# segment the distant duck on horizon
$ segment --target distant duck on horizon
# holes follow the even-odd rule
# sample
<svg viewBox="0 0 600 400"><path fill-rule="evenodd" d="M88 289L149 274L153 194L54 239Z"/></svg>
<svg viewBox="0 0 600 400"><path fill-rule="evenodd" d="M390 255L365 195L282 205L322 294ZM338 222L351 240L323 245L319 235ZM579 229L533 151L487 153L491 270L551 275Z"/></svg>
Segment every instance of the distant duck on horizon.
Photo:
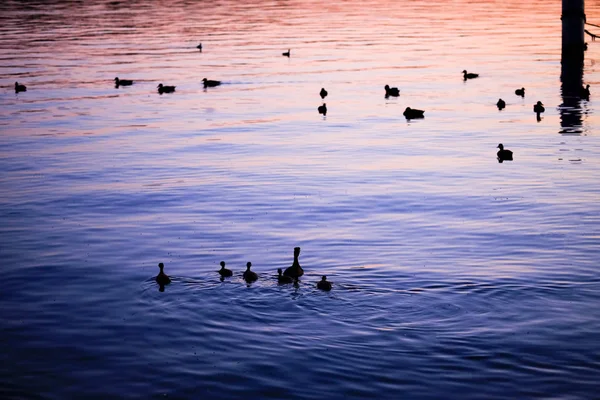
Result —
<svg viewBox="0 0 600 400"><path fill-rule="evenodd" d="M386 94L385 92L385 97L398 97L400 94L400 92L398 88L396 87L390 87L390 86L386 84L384 87Z"/></svg>
<svg viewBox="0 0 600 400"><path fill-rule="evenodd" d="M175 90L176 86L165 86L161 83L156 87L158 88L158 92L159 94L168 93L173 93Z"/></svg>
<svg viewBox="0 0 600 400"><path fill-rule="evenodd" d="M586 86L581 88L580 93L580 97L586 99L588 99L590 95L590 89L589 91L590 86L588 83Z"/></svg>
<svg viewBox="0 0 600 400"><path fill-rule="evenodd" d="M291 53L291 51L289 48L287 52L283 52L282 55L283 56L290 57Z"/></svg>
<svg viewBox="0 0 600 400"><path fill-rule="evenodd" d="M221 85L222 82L221 81L213 80L208 80L207 78L203 78L202 80L204 87L204 88L211 87L215 87Z"/></svg>
<svg viewBox="0 0 600 400"><path fill-rule="evenodd" d="M168 275L164 273L163 268L164 270L164 265L161 261L158 265L160 271L158 275L154 278L159 285L163 286L168 284L172 282Z"/></svg>
<svg viewBox="0 0 600 400"><path fill-rule="evenodd" d="M499 143L497 147L497 148L501 149L497 152L497 157L499 162L506 161L512 161L513 159L513 152L504 148L503 144Z"/></svg>
<svg viewBox="0 0 600 400"><path fill-rule="evenodd" d="M504 100L500 98L496 104L498 109L501 110L505 108L506 106L506 104Z"/></svg>
<svg viewBox="0 0 600 400"><path fill-rule="evenodd" d="M473 73L469 73L465 70L462 71L464 80L473 79L479 77L479 74Z"/></svg>
<svg viewBox="0 0 600 400"><path fill-rule="evenodd" d="M221 269L217 271L221 276L222 277L230 277L234 274L233 273L230 269L225 268L226 263L223 261L220 262Z"/></svg>
<svg viewBox="0 0 600 400"><path fill-rule="evenodd" d="M321 98L324 99L328 94L328 92L323 88L322 87L320 93L319 93Z"/></svg>
<svg viewBox="0 0 600 400"><path fill-rule="evenodd" d="M425 111L417 109L413 109L409 107L407 107L404 112L403 115L404 115L406 119L419 119L424 118L424 113Z"/></svg>
<svg viewBox="0 0 600 400"><path fill-rule="evenodd" d="M324 105L319 106L318 109L319 114L323 114L321 115L326 116L327 112L327 108L325 103L322 104Z"/></svg>
<svg viewBox="0 0 600 400"><path fill-rule="evenodd" d="M515 90L515 94L519 96L524 97L525 95L525 88L523 88Z"/></svg>
<svg viewBox="0 0 600 400"><path fill-rule="evenodd" d="M120 79L117 77L114 78L115 84L115 85L118 89L119 86L130 86L133 84L133 80Z"/></svg>
<svg viewBox="0 0 600 400"><path fill-rule="evenodd" d="M17 82L15 82L15 91L16 93L23 92L27 91L27 89L25 85L24 84L20 84Z"/></svg>
<svg viewBox="0 0 600 400"><path fill-rule="evenodd" d="M253 271L250 270L252 264L251 262L247 262L246 267L247 265L247 269L243 274L243 279L248 283L250 283L255 281L258 279L258 275Z"/></svg>
<svg viewBox="0 0 600 400"><path fill-rule="evenodd" d="M304 272L302 268L299 263L300 247L295 247L294 250L294 257L293 264L284 271L284 275L294 278L298 278L304 274Z"/></svg>
<svg viewBox="0 0 600 400"><path fill-rule="evenodd" d="M201 52L203 48L202 45L202 43L200 43L195 47Z"/></svg>
<svg viewBox="0 0 600 400"><path fill-rule="evenodd" d="M533 107L533 111L539 115L539 114L544 112L545 110L543 103L540 101L538 101Z"/></svg>

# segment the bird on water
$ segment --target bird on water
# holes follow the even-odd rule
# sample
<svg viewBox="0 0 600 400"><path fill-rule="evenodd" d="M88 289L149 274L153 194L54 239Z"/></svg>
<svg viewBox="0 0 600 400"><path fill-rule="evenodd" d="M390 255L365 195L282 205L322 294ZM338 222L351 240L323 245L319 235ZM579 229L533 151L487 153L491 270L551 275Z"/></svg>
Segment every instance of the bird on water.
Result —
<svg viewBox="0 0 600 400"><path fill-rule="evenodd" d="M319 114L323 114L325 117L327 113L327 108L325 103L322 104L324 105L319 106L318 109Z"/></svg>
<svg viewBox="0 0 600 400"><path fill-rule="evenodd" d="M226 268L225 267L226 263L223 261L220 262L221 269L218 271L221 276L224 277L231 277L233 274L231 270Z"/></svg>
<svg viewBox="0 0 600 400"><path fill-rule="evenodd" d="M160 270L159 274L157 275L155 279L158 284L162 286L170 283L172 281L171 280L168 275L165 274L163 270L164 268L164 264L159 262L158 266Z"/></svg>
<svg viewBox="0 0 600 400"><path fill-rule="evenodd" d="M409 107L407 107L404 112L403 115L404 115L406 119L415 119L424 118L424 112L426 111L415 109L413 109Z"/></svg>
<svg viewBox="0 0 600 400"><path fill-rule="evenodd" d="M158 92L159 94L168 93L172 93L174 92L176 87L174 86L165 86L161 83L156 87L158 88Z"/></svg>
<svg viewBox="0 0 600 400"><path fill-rule="evenodd" d="M328 92L323 88L322 88L319 94L320 94L321 98L324 99L328 94Z"/></svg>
<svg viewBox="0 0 600 400"><path fill-rule="evenodd" d="M590 85L588 84L587 83L586 87L582 87L580 91L580 96L581 98L588 99L590 95L590 89L589 91Z"/></svg>
<svg viewBox="0 0 600 400"><path fill-rule="evenodd" d="M120 79L117 77L114 78L115 84L115 85L118 89L119 86L130 86L133 84L133 80L130 80Z"/></svg>
<svg viewBox="0 0 600 400"><path fill-rule="evenodd" d="M479 74L473 73L469 73L465 70L462 71L464 80L471 79L473 79L479 77Z"/></svg>
<svg viewBox="0 0 600 400"><path fill-rule="evenodd" d="M545 109L542 102L540 101L538 101L533 107L533 111L538 114L542 113L546 110Z"/></svg>
<svg viewBox="0 0 600 400"><path fill-rule="evenodd" d="M282 55L288 57L290 57L291 51L290 53L290 49L289 48L287 52L283 52Z"/></svg>
<svg viewBox="0 0 600 400"><path fill-rule="evenodd" d="M24 84L20 84L17 82L15 82L15 91L16 93L23 92L27 90L26 86Z"/></svg>
<svg viewBox="0 0 600 400"><path fill-rule="evenodd" d="M513 159L513 152L504 148L503 144L498 144L497 148L501 149L497 152L497 157L499 161L512 161Z"/></svg>
<svg viewBox="0 0 600 400"><path fill-rule="evenodd" d="M398 97L399 95L399 89L396 87L394 87L390 88L390 86L386 84L384 88L386 93L385 96L387 97L391 96L394 97Z"/></svg>
<svg viewBox="0 0 600 400"><path fill-rule="evenodd" d="M202 51L202 44L200 43L195 47L199 49L199 51Z"/></svg>
<svg viewBox="0 0 600 400"><path fill-rule="evenodd" d="M290 277L292 276L283 275L283 272L281 268L280 268L276 271L278 271L278 283L281 284L287 284L292 283L294 282L294 278Z"/></svg>
<svg viewBox="0 0 600 400"><path fill-rule="evenodd" d="M321 280L317 284L317 288L326 291L330 291L332 287L331 282L327 281L327 277L324 275Z"/></svg>
<svg viewBox="0 0 600 400"><path fill-rule="evenodd" d="M524 97L525 95L525 88L523 88L515 90L515 94L519 96Z"/></svg>
<svg viewBox="0 0 600 400"><path fill-rule="evenodd" d="M505 108L506 104L504 100L500 98L496 104L498 109L501 110Z"/></svg>
<svg viewBox="0 0 600 400"><path fill-rule="evenodd" d="M243 277L246 282L250 283L255 281L258 279L258 275L254 272L250 270L251 266L252 266L251 262L247 262L246 267L247 265L247 270L243 273Z"/></svg>
<svg viewBox="0 0 600 400"><path fill-rule="evenodd" d="M210 87L215 87L221 85L221 81L213 80L208 80L207 78L203 78L202 81L205 88Z"/></svg>
<svg viewBox="0 0 600 400"><path fill-rule="evenodd" d="M294 250L294 259L293 264L284 271L284 275L294 278L298 278L304 274L304 272L302 268L299 263L298 259L300 254L300 247L295 247Z"/></svg>

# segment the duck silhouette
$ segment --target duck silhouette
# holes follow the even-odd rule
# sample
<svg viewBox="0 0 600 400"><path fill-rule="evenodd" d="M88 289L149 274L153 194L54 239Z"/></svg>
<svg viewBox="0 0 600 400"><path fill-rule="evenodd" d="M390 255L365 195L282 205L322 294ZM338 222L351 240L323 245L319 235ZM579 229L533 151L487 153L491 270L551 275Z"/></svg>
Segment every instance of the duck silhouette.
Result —
<svg viewBox="0 0 600 400"><path fill-rule="evenodd" d="M323 88L322 88L319 94L320 94L321 98L324 99L328 94L328 92Z"/></svg>
<svg viewBox="0 0 600 400"><path fill-rule="evenodd" d="M25 85L24 84L20 84L17 82L15 82L15 91L16 93L23 92L27 91L27 89Z"/></svg>
<svg viewBox="0 0 600 400"><path fill-rule="evenodd" d="M294 282L294 278L290 277L292 276L283 275L283 272L281 268L280 268L276 271L278 271L278 283L281 284L287 284L292 283Z"/></svg>
<svg viewBox="0 0 600 400"><path fill-rule="evenodd" d="M160 285L163 286L168 284L172 282L168 275L165 274L163 270L164 268L164 264L159 262L158 266L160 270L159 274L155 277L156 282Z"/></svg>
<svg viewBox="0 0 600 400"><path fill-rule="evenodd" d="M585 86L587 87L582 87L580 91L580 97L585 99L589 99L590 93L590 89L589 91L590 86L589 84Z"/></svg>
<svg viewBox="0 0 600 400"><path fill-rule="evenodd" d="M290 57L291 52L289 48L287 52L283 52L282 55L288 57Z"/></svg>
<svg viewBox="0 0 600 400"><path fill-rule="evenodd" d="M249 283L256 281L258 279L258 275L254 272L250 270L251 266L252 266L251 262L247 262L246 267L247 265L247 270L243 273L243 277L246 282Z"/></svg>
<svg viewBox="0 0 600 400"><path fill-rule="evenodd" d="M394 97L398 97L400 93L399 94L399 89L396 87L394 87L390 88L390 86L386 84L384 87L386 94L385 92L385 96L386 98L391 96Z"/></svg>
<svg viewBox="0 0 600 400"><path fill-rule="evenodd" d="M500 98L496 104L498 109L501 110L505 108L506 104L504 100Z"/></svg>
<svg viewBox="0 0 600 400"><path fill-rule="evenodd" d="M319 106L318 109L319 114L323 114L325 117L327 113L327 108L325 103L322 104L324 105Z"/></svg>
<svg viewBox="0 0 600 400"><path fill-rule="evenodd" d="M513 152L504 148L503 144L498 144L497 148L501 149L497 152L497 158L499 162L506 161L512 161L513 159Z"/></svg>
<svg viewBox="0 0 600 400"><path fill-rule="evenodd" d="M330 291L332 287L331 282L327 281L327 277L324 275L321 280L317 284L317 288L326 291Z"/></svg>
<svg viewBox="0 0 600 400"><path fill-rule="evenodd" d="M300 247L295 247L294 250L294 259L293 264L284 271L284 275L294 278L298 278L304 274L304 272L302 268L299 263L298 259L300 254Z"/></svg>
<svg viewBox="0 0 600 400"><path fill-rule="evenodd" d="M404 115L406 119L415 119L424 118L424 112L426 111L415 109L413 109L409 107L407 107L404 112L403 115Z"/></svg>
<svg viewBox="0 0 600 400"><path fill-rule="evenodd" d="M225 267L226 263L223 261L220 262L221 269L217 271L221 276L222 277L231 277L233 274L231 270L226 268Z"/></svg>
<svg viewBox="0 0 600 400"><path fill-rule="evenodd" d="M515 90L515 94L519 96L524 97L525 95L525 88L523 88Z"/></svg>
<svg viewBox="0 0 600 400"><path fill-rule="evenodd" d="M174 86L165 86L161 83L156 87L158 88L158 92L159 94L168 93L172 93L174 92L176 87Z"/></svg>
<svg viewBox="0 0 600 400"><path fill-rule="evenodd" d="M533 107L533 111L539 115L539 114L544 112L545 110L545 109L542 102L540 101L538 101Z"/></svg>
<svg viewBox="0 0 600 400"><path fill-rule="evenodd" d="M196 46L197 50L198 48L201 53L202 50L202 44L200 43Z"/></svg>
<svg viewBox="0 0 600 400"><path fill-rule="evenodd" d="M462 71L464 80L473 79L479 77L479 74L473 73L469 73L465 70Z"/></svg>
<svg viewBox="0 0 600 400"><path fill-rule="evenodd" d="M120 79L117 77L115 77L114 82L115 80L115 85L118 89L119 86L130 86L133 84L133 80L128 80Z"/></svg>
<svg viewBox="0 0 600 400"><path fill-rule="evenodd" d="M204 88L211 87L215 87L221 85L221 81L213 80L208 80L207 78L203 78L202 80L203 82Z"/></svg>

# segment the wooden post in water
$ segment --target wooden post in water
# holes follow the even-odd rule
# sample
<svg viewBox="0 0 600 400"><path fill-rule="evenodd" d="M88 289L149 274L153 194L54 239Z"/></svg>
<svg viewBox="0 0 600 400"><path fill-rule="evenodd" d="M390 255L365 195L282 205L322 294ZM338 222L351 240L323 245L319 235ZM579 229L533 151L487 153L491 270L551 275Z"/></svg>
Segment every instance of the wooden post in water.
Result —
<svg viewBox="0 0 600 400"><path fill-rule="evenodd" d="M561 88L563 103L560 107L561 121L561 133L576 133L580 131L581 127L581 109L579 96L582 87L583 67L585 46L584 35L584 27L586 20L584 5L584 0L562 0L562 40L561 63Z"/></svg>

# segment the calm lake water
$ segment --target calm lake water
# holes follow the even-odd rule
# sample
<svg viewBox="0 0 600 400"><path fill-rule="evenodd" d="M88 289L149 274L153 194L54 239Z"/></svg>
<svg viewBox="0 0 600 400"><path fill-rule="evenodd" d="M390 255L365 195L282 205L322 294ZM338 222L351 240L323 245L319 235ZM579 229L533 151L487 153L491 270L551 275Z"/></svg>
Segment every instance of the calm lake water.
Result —
<svg viewBox="0 0 600 400"><path fill-rule="evenodd" d="M0 5L0 247L3 287L0 293L0 396L13 399L122 398L272 399L523 398L589 399L598 396L600 371L600 120L595 108L600 95L599 42L591 42L585 58L583 82L592 85L590 101L562 98L560 76L561 2L485 1L218 1L52 2L7 0ZM301 246L300 262L306 272L298 287L276 285L276 269L291 265L294 246ZM154 279L161 261L173 281L161 293ZM240 277L248 260L261 278L249 287ZM600 24L600 1L587 1L587 21ZM514 161L500 164L495 158L498 142L514 152ZM425 119L408 121L401 114L407 106L426 110ZM320 292L314 285L324 273L334 283L332 292ZM317 113L321 86L328 90L326 118ZM221 283L216 272L222 259L235 275ZM385 99L383 85L400 87L400 97ZM547 106L539 123L531 108L539 99ZM223 80L221 87L203 89L201 78ZM177 86L174 94L157 94L157 83ZM131 87L113 87L116 77L135 80ZM477 80L462 81L463 69L481 74ZM27 92L14 94L14 81L27 84ZM500 96L508 105L501 112L494 106ZM513 93L525 86L524 99Z"/></svg>

